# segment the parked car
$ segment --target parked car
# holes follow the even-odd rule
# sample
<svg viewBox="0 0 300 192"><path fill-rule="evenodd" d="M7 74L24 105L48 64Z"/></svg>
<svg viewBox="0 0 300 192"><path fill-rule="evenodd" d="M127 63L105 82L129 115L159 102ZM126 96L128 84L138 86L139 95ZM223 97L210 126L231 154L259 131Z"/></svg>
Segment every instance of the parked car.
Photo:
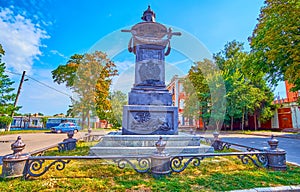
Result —
<svg viewBox="0 0 300 192"><path fill-rule="evenodd" d="M73 133L77 133L80 129L81 131L81 127L76 124L72 122L64 122L66 123L61 123L57 126L55 126L51 128L51 132L58 133L73 131L75 132Z"/></svg>

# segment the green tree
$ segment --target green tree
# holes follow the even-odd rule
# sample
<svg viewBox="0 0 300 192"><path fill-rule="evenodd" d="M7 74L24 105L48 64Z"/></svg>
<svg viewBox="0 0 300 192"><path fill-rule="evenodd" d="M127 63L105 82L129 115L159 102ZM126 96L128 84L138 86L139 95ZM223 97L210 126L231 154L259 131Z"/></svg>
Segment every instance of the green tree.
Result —
<svg viewBox="0 0 300 192"><path fill-rule="evenodd" d="M184 83L184 90L186 94L185 106L184 115L189 118L201 118L205 126L209 124L214 127L209 127L214 129L219 130L223 123L225 111L225 99L224 97L225 93L225 89L222 74L217 69L215 64L211 61L207 59L204 60L196 63L192 66L186 79Z"/></svg>
<svg viewBox="0 0 300 192"><path fill-rule="evenodd" d="M241 119L241 129L244 130L244 123L245 119L249 114L254 115L255 129L257 129L256 119L265 120L269 118L273 115L272 109L274 106L272 105L273 97L271 90L268 86L266 81L264 77L265 73L261 71L255 71L255 68L252 67L254 58L253 60L254 55L248 53L243 50L243 44L237 41L233 41L225 44L224 50L214 55L215 62L217 63L220 68L222 72L226 87L227 111L226 115L230 121L230 126L232 131L234 119Z"/></svg>
<svg viewBox="0 0 300 192"><path fill-rule="evenodd" d="M111 111L111 117L109 120L113 125L115 127L120 127L122 124L123 106L127 104L127 98L126 94L120 91L112 91L114 92L110 93L109 100L110 98L112 108Z"/></svg>
<svg viewBox="0 0 300 192"><path fill-rule="evenodd" d="M274 85L280 80L287 80L296 86L292 89L295 91L300 89L300 44L299 46L300 38L300 19L299 15L300 11L300 0L265 0L265 5L262 7L258 22L254 30L251 38L249 39L252 51L255 55L254 60L256 71L262 70L267 73L268 80Z"/></svg>
<svg viewBox="0 0 300 192"><path fill-rule="evenodd" d="M85 119L88 119L88 127L90 127L89 120L91 115L97 115L101 119L106 119L110 118L109 113L111 110L111 104L109 98L109 89L111 84L111 80L113 76L117 75L117 71L113 62L108 59L107 55L101 52L97 51L93 53L81 55L77 54L73 55L66 65L61 65L56 69L52 71L53 80L59 84L65 83L67 87L71 88L75 96L72 100L71 110L68 110L68 114L76 115L80 115L82 119L83 127L85 124Z"/></svg>
<svg viewBox="0 0 300 192"><path fill-rule="evenodd" d="M225 82L226 90L226 98L227 102L226 111L226 119L230 119L230 126L233 131L233 125L234 119L239 119L243 117L245 112L245 108L247 104L245 99L246 99L245 95L243 95L247 93L247 86L245 82L245 78L241 70L242 64L241 60L244 58L246 53L242 52L243 48L243 44L236 41L233 41L228 43L224 46L224 50L214 54L214 59L219 68L222 72L223 77ZM243 123L242 128L243 130Z"/></svg>
<svg viewBox="0 0 300 192"><path fill-rule="evenodd" d="M10 122L11 124L12 119L11 115L13 111L17 111L20 107L14 107L14 101L16 96L17 95L12 93L15 89L11 87L14 82L10 80L9 76L5 74L5 70L6 68L5 63L2 63L2 56L6 53L3 49L1 43L0 45L0 127L5 127L5 129Z"/></svg>
<svg viewBox="0 0 300 192"><path fill-rule="evenodd" d="M183 115L188 118L190 119L197 118L195 119L201 118L204 124L204 129L207 124L208 124L210 116L210 111L209 107L210 99L210 94L208 85L202 70L201 70L206 64L210 62L210 61L205 59L204 61L198 62L193 65L189 71L188 75L185 80L183 85L184 87L184 91L186 95L186 97L184 105L184 110Z"/></svg>
<svg viewBox="0 0 300 192"><path fill-rule="evenodd" d="M79 67L82 62L84 55L82 54L75 54L71 56L69 61L64 65L59 65L56 69L52 71L52 77L54 81L55 82L59 84L63 84L65 83L67 87L71 87L73 86L76 79L76 73Z"/></svg>

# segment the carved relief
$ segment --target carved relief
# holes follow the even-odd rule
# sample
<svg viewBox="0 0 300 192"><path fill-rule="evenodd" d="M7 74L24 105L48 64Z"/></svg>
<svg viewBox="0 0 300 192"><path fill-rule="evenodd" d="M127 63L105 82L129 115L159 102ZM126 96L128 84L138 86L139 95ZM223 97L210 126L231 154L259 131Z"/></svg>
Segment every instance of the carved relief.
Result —
<svg viewBox="0 0 300 192"><path fill-rule="evenodd" d="M138 123L142 123L146 122L150 120L151 116L149 112L137 112L135 116L134 115L134 120L138 122Z"/></svg>
<svg viewBox="0 0 300 192"><path fill-rule="evenodd" d="M133 118L130 123L130 130L140 132L146 131L148 132L152 132L158 130L164 131L168 131L172 129L166 117L162 117L161 114L154 114L153 117L151 116L150 112L144 111L143 112L131 113L133 116Z"/></svg>

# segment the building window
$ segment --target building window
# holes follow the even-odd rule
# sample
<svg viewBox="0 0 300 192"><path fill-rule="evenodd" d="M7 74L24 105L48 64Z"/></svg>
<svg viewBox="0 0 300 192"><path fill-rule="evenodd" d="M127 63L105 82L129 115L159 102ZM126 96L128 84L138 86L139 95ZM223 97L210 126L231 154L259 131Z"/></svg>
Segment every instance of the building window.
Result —
<svg viewBox="0 0 300 192"><path fill-rule="evenodd" d="M182 99L180 99L179 109L180 107L180 109L184 109L184 100Z"/></svg>
<svg viewBox="0 0 300 192"><path fill-rule="evenodd" d="M183 84L180 83L179 86L179 92L182 93L183 91Z"/></svg>

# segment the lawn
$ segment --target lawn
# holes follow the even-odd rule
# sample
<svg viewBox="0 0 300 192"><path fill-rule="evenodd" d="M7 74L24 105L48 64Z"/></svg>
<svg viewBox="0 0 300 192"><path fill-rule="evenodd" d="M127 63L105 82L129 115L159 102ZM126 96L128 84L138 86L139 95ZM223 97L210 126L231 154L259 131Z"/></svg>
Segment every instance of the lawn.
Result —
<svg viewBox="0 0 300 192"><path fill-rule="evenodd" d="M194 167L191 165L184 171L180 173L175 173L160 179L155 179L149 174L140 174L135 172L132 168L128 167L124 169L120 169L112 162L101 160L76 160L70 162L63 171L58 171L53 169L41 177L30 179L26 181L21 178L13 179L0 179L0 191L132 191L136 190L145 191L222 191L238 189L247 189L257 187L262 187L292 185L300 185L300 168L295 166L289 165L287 171L283 172L277 172L261 168L257 168L252 165L244 165L237 157L217 157L215 158L208 158L202 161L200 167ZM44 155L87 155L91 144L82 142L78 144L78 148L74 151L58 153L57 151L49 151Z"/></svg>

